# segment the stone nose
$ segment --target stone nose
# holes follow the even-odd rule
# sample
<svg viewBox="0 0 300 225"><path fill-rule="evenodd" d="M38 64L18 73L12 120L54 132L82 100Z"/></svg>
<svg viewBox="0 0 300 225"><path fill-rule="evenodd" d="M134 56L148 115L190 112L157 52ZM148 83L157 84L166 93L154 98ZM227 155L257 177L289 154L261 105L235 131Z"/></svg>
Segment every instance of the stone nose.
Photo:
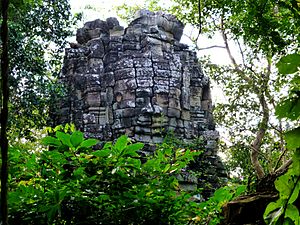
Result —
<svg viewBox="0 0 300 225"><path fill-rule="evenodd" d="M141 109L141 114L144 115L160 115L163 111L163 110L160 106L156 105L152 106L151 102L150 104L149 102L146 106Z"/></svg>
<svg viewBox="0 0 300 225"><path fill-rule="evenodd" d="M148 103L146 106L141 109L141 112L143 115L152 114L154 113L154 109L151 104L152 103Z"/></svg>

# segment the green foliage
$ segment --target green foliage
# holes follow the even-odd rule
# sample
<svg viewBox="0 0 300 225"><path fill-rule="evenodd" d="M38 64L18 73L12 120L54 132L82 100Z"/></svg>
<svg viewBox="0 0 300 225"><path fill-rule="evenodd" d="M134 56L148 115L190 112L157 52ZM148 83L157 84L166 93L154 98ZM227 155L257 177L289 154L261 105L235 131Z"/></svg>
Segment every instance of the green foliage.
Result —
<svg viewBox="0 0 300 225"><path fill-rule="evenodd" d="M9 82L10 86L10 103L9 108L11 113L9 123L9 127L15 130L21 136L31 136L33 128L40 128L47 123L49 106L53 102L54 98L61 96L63 93L62 89L57 83L57 78L61 68L62 62L62 51L66 43L66 39L72 34L72 26L79 20L71 15L69 1L37 0L15 0L10 2L9 23L9 36L10 78Z"/></svg>
<svg viewBox="0 0 300 225"><path fill-rule="evenodd" d="M222 211L222 206L237 197L246 192L246 186L242 185L235 186L230 184L226 186L215 191L214 195L207 201L203 202L201 202L199 206L202 210L201 214L202 218L202 223L200 224L216 225L221 223L222 217L220 216Z"/></svg>
<svg viewBox="0 0 300 225"><path fill-rule="evenodd" d="M275 186L279 193L279 199L275 202L271 202L267 207L264 214L264 218L267 223L271 225L284 224L299 225L300 221L299 208L297 208L296 203L300 198L300 154L300 127L286 132L285 137L287 148L294 150L293 163L285 174L279 177L275 182ZM300 91L299 87L300 83L295 82L291 84L291 92L287 98L282 103L277 106L276 111L277 116L281 118L287 118L291 120L299 120L300 116L300 108L297 103L300 102L300 96L293 93L296 91ZM299 73L299 62L296 60L299 55L293 54L282 58L277 65L280 71L284 74L295 73ZM298 80L299 79L293 79L293 81ZM295 74L296 77L299 74Z"/></svg>
<svg viewBox="0 0 300 225"><path fill-rule="evenodd" d="M182 189L178 176L194 158L199 156L200 152L186 148L178 148L171 144L163 143L153 154L142 158L137 152L141 150L144 145L140 143L132 143L128 137L122 135L115 143L107 142L101 150L92 150L93 146L97 145L98 141L94 139L85 139L82 133L75 130L73 125L61 126L51 130L53 135L45 137L41 140L42 144L50 147L49 151L38 145L16 143L10 150L10 158L11 166L9 178L10 187L9 198L10 215L9 219L11 224L136 224L203 224L217 225L221 218L220 214L222 205L244 192L245 187L230 186L217 190L211 199L200 203L195 200L194 196L199 194L202 190L188 191Z"/></svg>
<svg viewBox="0 0 300 225"><path fill-rule="evenodd" d="M68 126L65 133L63 127L56 129L54 136L47 136L41 140L44 145L50 146L51 150L42 149L34 151L26 149L24 145L16 145L10 149L11 168L10 173L10 192L9 196L10 220L12 224L145 224L207 224L207 213L214 219L208 224L214 224L221 209L221 202L231 199L233 195L228 192L217 193L214 199L220 203L206 202L206 207L217 210L213 212L203 210L203 206L191 200L194 194L198 194L200 190L189 192L182 190L177 178L181 172L200 152L182 148L178 148L165 144L153 154L144 159L136 152L144 148L142 143L132 143L128 137L122 135L115 143L107 142L101 150L91 150L99 142L94 139L84 139L82 133Z"/></svg>
<svg viewBox="0 0 300 225"><path fill-rule="evenodd" d="M285 56L280 59L276 65L278 69L278 71L282 74L292 74L298 71L298 67L300 66L300 55L295 53L293 54L292 54Z"/></svg>
<svg viewBox="0 0 300 225"><path fill-rule="evenodd" d="M294 154L293 161L293 165L289 168L288 172L278 178L275 182L275 186L279 193L279 199L275 202L271 202L267 207L264 214L264 218L267 223L271 225L282 224L286 224L299 225L300 221L299 210L295 204L297 199L299 200L300 186L300 151L299 150Z"/></svg>

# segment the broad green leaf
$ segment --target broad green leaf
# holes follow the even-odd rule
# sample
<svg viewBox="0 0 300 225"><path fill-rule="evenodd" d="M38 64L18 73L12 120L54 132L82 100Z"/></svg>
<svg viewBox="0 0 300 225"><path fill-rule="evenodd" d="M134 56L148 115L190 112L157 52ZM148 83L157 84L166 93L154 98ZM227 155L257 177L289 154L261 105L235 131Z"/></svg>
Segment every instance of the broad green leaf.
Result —
<svg viewBox="0 0 300 225"><path fill-rule="evenodd" d="M57 138L49 136L46 137L42 139L42 144L50 146L54 146L57 147L61 145L61 143Z"/></svg>
<svg viewBox="0 0 300 225"><path fill-rule="evenodd" d="M110 149L107 149L103 150L98 150L94 152L90 153L93 155L97 157L107 157L111 152L111 150Z"/></svg>
<svg viewBox="0 0 300 225"><path fill-rule="evenodd" d="M287 216L284 220L282 225L295 225L296 224L292 221L294 220L292 220L288 217ZM277 225L281 225L282 224L277 223L279 224L275 224Z"/></svg>
<svg viewBox="0 0 300 225"><path fill-rule="evenodd" d="M284 209L283 210L283 206L280 207L275 209L270 212L272 213L270 213L265 217L264 218L268 225L276 225L277 222L280 217L283 213ZM271 203L270 203L267 208L268 210L268 208Z"/></svg>
<svg viewBox="0 0 300 225"><path fill-rule="evenodd" d="M68 134L66 134L60 131L57 131L56 133L56 137L65 145L69 147L73 147L72 146L70 139L71 136Z"/></svg>
<svg viewBox="0 0 300 225"><path fill-rule="evenodd" d="M294 152L293 158L292 171L291 173L296 176L300 176L300 148L298 149Z"/></svg>
<svg viewBox="0 0 300 225"><path fill-rule="evenodd" d="M122 153L122 156L128 156L135 157L139 157L139 153L138 155L137 151L143 148L144 144L140 143L137 143L128 145L127 146Z"/></svg>
<svg viewBox="0 0 300 225"><path fill-rule="evenodd" d="M247 186L245 185L240 185L240 187L239 185L235 191L235 197L239 196L243 193L247 191Z"/></svg>
<svg viewBox="0 0 300 225"><path fill-rule="evenodd" d="M122 135L122 136L118 138L114 146L115 149L119 151L121 151L125 149L128 143L128 137L124 135Z"/></svg>
<svg viewBox="0 0 300 225"><path fill-rule="evenodd" d="M298 198L300 190L300 181L297 182L297 184L295 184L296 180L298 177L297 175L297 177L293 176L294 179L292 180L294 181L293 184L293 188L292 187L291 191L293 190L293 194L292 192L288 203L291 204L295 202Z"/></svg>
<svg viewBox="0 0 300 225"><path fill-rule="evenodd" d="M84 174L85 167L84 169L84 167L80 167L76 169L73 173L74 176L78 176Z"/></svg>
<svg viewBox="0 0 300 225"><path fill-rule="evenodd" d="M285 218L289 217L294 223L295 225L299 225L299 219L300 217L299 212L296 206L291 204L288 204L288 205L285 212Z"/></svg>
<svg viewBox="0 0 300 225"><path fill-rule="evenodd" d="M287 132L285 135L285 140L287 144L287 148L291 149L295 149L300 147L300 127L297 128Z"/></svg>
<svg viewBox="0 0 300 225"><path fill-rule="evenodd" d="M279 192L280 196L280 198L285 199L286 199L290 196L291 192L292 187L293 189L293 184L292 179L290 175L286 173L286 174L283 175L277 178L274 183L276 188Z"/></svg>
<svg viewBox="0 0 300 225"><path fill-rule="evenodd" d="M84 140L80 145L80 148L89 148L93 146L94 146L100 142L96 139L86 139L88 140Z"/></svg>
<svg viewBox="0 0 300 225"><path fill-rule="evenodd" d="M217 190L214 193L213 198L218 202L226 202L226 201L231 199L233 195L228 188L221 188Z"/></svg>
<svg viewBox="0 0 300 225"><path fill-rule="evenodd" d="M268 204L266 209L264 213L264 218L268 217L269 219L269 214L274 211L282 207L283 203L284 202L280 199L279 198L276 202L272 202Z"/></svg>
<svg viewBox="0 0 300 225"><path fill-rule="evenodd" d="M280 73L285 74L292 74L298 71L298 67L300 66L300 55L298 54L292 54L282 57L276 65Z"/></svg>
<svg viewBox="0 0 300 225"><path fill-rule="evenodd" d="M136 151L141 150L144 146L144 144L142 143L133 143L135 144L131 144L127 146L127 150L132 151Z"/></svg>
<svg viewBox="0 0 300 225"><path fill-rule="evenodd" d="M82 132L78 131L76 131L72 133L70 140L72 144L74 147L78 147L84 140L84 136Z"/></svg>
<svg viewBox="0 0 300 225"><path fill-rule="evenodd" d="M107 150L107 149L111 150L113 145L112 146L112 142L106 142L103 147L102 150Z"/></svg>
<svg viewBox="0 0 300 225"><path fill-rule="evenodd" d="M275 112L278 118L288 118L292 120L296 120L299 118L300 114L300 98L296 98L292 99L288 99L282 102L276 107Z"/></svg>

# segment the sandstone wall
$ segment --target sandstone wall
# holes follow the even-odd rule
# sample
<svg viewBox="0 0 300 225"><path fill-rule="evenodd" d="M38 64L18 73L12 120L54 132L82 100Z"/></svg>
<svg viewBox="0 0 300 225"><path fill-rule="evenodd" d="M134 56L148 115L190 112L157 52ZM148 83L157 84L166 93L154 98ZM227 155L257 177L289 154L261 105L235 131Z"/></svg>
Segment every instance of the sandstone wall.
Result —
<svg viewBox="0 0 300 225"><path fill-rule="evenodd" d="M201 137L205 140L206 148L206 156L205 163L214 166L209 168L211 175L224 171L216 153L216 141L218 137L212 117L212 104L208 77L204 75L197 59L196 53L190 50L187 45L180 43L184 25L173 16L162 12L154 13L144 10L139 12L137 18L128 25L127 29L122 28L116 18L109 18L105 21L99 20L88 22L77 31L77 43L72 43L71 48L67 48L61 77L61 81L67 86L67 93L65 99L60 102L57 108L55 119L57 124L72 122L89 137L93 137L103 140L113 140L124 133L136 140L151 145L162 142L167 132L172 131L178 137L186 141ZM150 146L147 150L151 150Z"/></svg>

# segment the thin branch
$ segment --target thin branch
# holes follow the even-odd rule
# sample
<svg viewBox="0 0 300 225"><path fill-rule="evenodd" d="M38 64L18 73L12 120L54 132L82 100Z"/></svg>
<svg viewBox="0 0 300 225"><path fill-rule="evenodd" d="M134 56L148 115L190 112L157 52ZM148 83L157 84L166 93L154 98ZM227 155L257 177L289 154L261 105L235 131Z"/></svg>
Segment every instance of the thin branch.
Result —
<svg viewBox="0 0 300 225"><path fill-rule="evenodd" d="M225 46L226 49L229 57L236 71L237 72L238 72L241 77L250 84L252 84L253 83L251 78L245 75L245 73L240 69L238 64L233 56L229 46L227 34L226 34L224 26L224 21L222 16L221 19L221 32ZM258 91L258 89L254 87L253 87L255 91Z"/></svg>
<svg viewBox="0 0 300 225"><path fill-rule="evenodd" d="M210 46L202 48L197 48L197 50L205 50L215 48L221 48L226 49L226 47L225 46L213 45L211 46Z"/></svg>
<svg viewBox="0 0 300 225"><path fill-rule="evenodd" d="M202 23L201 19L202 21L201 16L201 10L202 12L201 5L201 0L198 0L198 7L199 19L198 17L199 21L199 31L197 36L196 41L197 42L199 38L201 33L202 33Z"/></svg>
<svg viewBox="0 0 300 225"><path fill-rule="evenodd" d="M268 163L270 160L271 159L269 159L264 155L266 154L264 154L260 151L256 149L252 146L251 145L249 146L251 150L257 152L257 154L261 155Z"/></svg>
<svg viewBox="0 0 300 225"><path fill-rule="evenodd" d="M274 125L270 123L271 128L275 130L278 134L280 139L280 144L281 152L282 152L275 165L273 172L275 172L278 168L279 164L285 155L287 151L287 147L286 149L284 140L283 136L283 132L282 123L280 119L279 121L279 128L278 128Z"/></svg>
<svg viewBox="0 0 300 225"><path fill-rule="evenodd" d="M238 45L240 53L242 57L243 64L246 68L247 67L245 61L245 59L244 54L242 50L241 45L238 39L236 39L236 41Z"/></svg>
<svg viewBox="0 0 300 225"><path fill-rule="evenodd" d="M274 166L274 170L275 172L278 167L280 162L284 156L287 151L287 147L286 149L285 147L282 153L276 163L275 168Z"/></svg>
<svg viewBox="0 0 300 225"><path fill-rule="evenodd" d="M229 57L232 63L236 69L239 69L238 64L236 62L235 58L233 56L229 47L227 34L226 34L224 26L224 20L222 16L221 18L221 31L225 46L226 49Z"/></svg>
<svg viewBox="0 0 300 225"><path fill-rule="evenodd" d="M253 69L253 68L247 65L246 66L245 57L243 51L241 47L241 45L238 39L236 39L236 41L238 45L241 56L242 56L243 66L249 70L254 74L257 75L257 74Z"/></svg>
<svg viewBox="0 0 300 225"><path fill-rule="evenodd" d="M275 171L275 174L282 174L287 171L287 170L292 163L293 161L294 160L290 159L288 161Z"/></svg>

